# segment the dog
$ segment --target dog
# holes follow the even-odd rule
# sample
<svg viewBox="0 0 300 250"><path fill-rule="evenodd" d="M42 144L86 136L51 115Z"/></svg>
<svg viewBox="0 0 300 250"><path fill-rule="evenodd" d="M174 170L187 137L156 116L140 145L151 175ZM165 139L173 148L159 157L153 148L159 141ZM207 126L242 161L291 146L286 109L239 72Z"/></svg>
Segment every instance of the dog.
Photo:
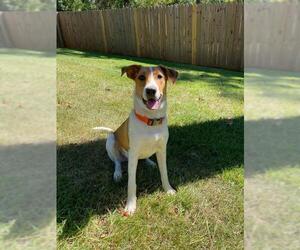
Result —
<svg viewBox="0 0 300 250"><path fill-rule="evenodd" d="M115 181L119 181L122 176L121 163L128 160L128 195L125 210L129 215L133 214L136 209L136 172L139 159L145 159L148 165L157 165L148 158L156 153L158 165L160 172L163 189L169 194L175 194L175 190L170 185L167 172L166 151L167 143L169 135L167 123L167 81L175 83L178 77L178 71L161 65L154 67L144 67L140 65L132 65L122 68L121 77L126 73L127 77L135 81L134 102L134 107L129 116L116 131L105 127L95 127L94 130L97 130L109 132L106 142L106 149L109 157L114 163L114 173L113 177Z"/></svg>

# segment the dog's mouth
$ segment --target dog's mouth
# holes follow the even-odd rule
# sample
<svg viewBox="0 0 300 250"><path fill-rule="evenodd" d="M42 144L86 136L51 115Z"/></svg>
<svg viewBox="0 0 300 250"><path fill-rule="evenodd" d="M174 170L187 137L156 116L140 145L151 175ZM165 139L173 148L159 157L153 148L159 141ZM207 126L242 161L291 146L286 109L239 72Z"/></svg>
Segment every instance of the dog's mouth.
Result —
<svg viewBox="0 0 300 250"><path fill-rule="evenodd" d="M143 98L143 102L146 106L147 108L151 110L155 110L159 108L161 103L162 97L162 95L159 95L161 96L157 99L153 98L148 98L150 99L146 100Z"/></svg>

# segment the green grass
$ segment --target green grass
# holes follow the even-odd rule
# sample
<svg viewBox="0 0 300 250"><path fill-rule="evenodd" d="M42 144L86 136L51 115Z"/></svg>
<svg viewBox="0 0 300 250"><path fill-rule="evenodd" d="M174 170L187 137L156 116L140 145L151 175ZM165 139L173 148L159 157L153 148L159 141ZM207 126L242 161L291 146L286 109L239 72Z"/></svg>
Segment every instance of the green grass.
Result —
<svg viewBox="0 0 300 250"><path fill-rule="evenodd" d="M245 75L245 121L245 167L246 171L245 188L245 246L254 249L299 249L300 242L299 238L300 216L300 156L299 152L300 130L300 90L299 86L300 74L295 72L274 71L268 70L248 69Z"/></svg>
<svg viewBox="0 0 300 250"><path fill-rule="evenodd" d="M55 103L56 99L55 84L55 72L56 68L55 53L44 53L35 51L1 48L0 53L1 60L0 65L0 134L0 157L1 161L0 174L0 249L55 249L56 217L56 206L55 199L56 192L55 123L56 117Z"/></svg>
<svg viewBox="0 0 300 250"><path fill-rule="evenodd" d="M57 60L57 132L58 136L57 197L58 248L63 249L220 249L243 249L243 73L151 60L80 52L71 50L59 50ZM137 211L132 217L123 217L120 211L125 205L127 185L127 177L125 164L123 180L117 184L112 181L113 166L105 152L105 136L90 130L95 126L107 126L115 129L126 119L132 107L132 98L133 84L130 79L120 76L122 66L138 63L145 65L163 64L177 69L181 77L176 84L168 86L168 111L170 138L168 145L168 171L171 184L178 190L177 194L171 197L166 195L161 188L158 169L145 166L140 161L137 176L137 192L138 196Z"/></svg>

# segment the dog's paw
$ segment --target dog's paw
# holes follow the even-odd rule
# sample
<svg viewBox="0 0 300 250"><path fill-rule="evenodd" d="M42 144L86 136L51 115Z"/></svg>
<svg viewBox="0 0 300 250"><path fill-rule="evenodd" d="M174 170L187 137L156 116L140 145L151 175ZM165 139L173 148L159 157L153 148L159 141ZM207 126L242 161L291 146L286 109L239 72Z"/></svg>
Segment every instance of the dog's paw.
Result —
<svg viewBox="0 0 300 250"><path fill-rule="evenodd" d="M166 190L166 193L169 195L175 195L176 194L176 190L172 189L174 188L169 188L171 189Z"/></svg>
<svg viewBox="0 0 300 250"><path fill-rule="evenodd" d="M116 171L115 170L113 177L113 178L115 182L119 182L122 178L122 172Z"/></svg>
<svg viewBox="0 0 300 250"><path fill-rule="evenodd" d="M125 208L125 212L129 215L133 215L135 213L136 209L136 203L127 203L126 207Z"/></svg>

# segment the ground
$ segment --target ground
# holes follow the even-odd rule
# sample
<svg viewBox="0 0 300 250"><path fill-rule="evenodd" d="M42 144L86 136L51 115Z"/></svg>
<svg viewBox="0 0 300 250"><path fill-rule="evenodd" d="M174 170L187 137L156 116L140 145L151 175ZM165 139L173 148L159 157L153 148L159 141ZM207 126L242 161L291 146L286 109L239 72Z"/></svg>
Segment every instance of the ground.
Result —
<svg viewBox="0 0 300 250"><path fill-rule="evenodd" d="M55 249L56 223L56 153L56 133L55 129L56 115L56 93L55 89L56 81L55 73L56 69L55 53L46 53L34 51L2 48L0 52L1 59L0 66L0 125L1 129L0 144L0 191L0 249Z"/></svg>
<svg viewBox="0 0 300 250"><path fill-rule="evenodd" d="M245 73L245 131L244 135L245 145L245 212L245 247L249 249L299 249L300 241L299 233L300 221L300 163L299 145L300 137L300 102L299 73L256 69L247 69Z"/></svg>
<svg viewBox="0 0 300 250"><path fill-rule="evenodd" d="M57 132L58 136L57 199L58 245L60 249L201 249L216 248L241 249L243 245L243 73L160 61L75 51L71 50L59 50L57 60ZM161 188L158 169L145 166L143 162L139 163L137 178L138 201L136 214L131 217L122 216L122 209L126 202L127 176L125 163L123 180L117 184L113 182L113 165L105 151L105 134L95 133L90 128L97 126L104 126L116 129L127 117L132 107L133 82L129 79L121 76L121 67L131 64L140 64L147 65L162 64L178 69L180 77L177 83L168 87L169 121L170 138L168 145L168 165L170 182L177 190L177 194L172 197L166 195Z"/></svg>

